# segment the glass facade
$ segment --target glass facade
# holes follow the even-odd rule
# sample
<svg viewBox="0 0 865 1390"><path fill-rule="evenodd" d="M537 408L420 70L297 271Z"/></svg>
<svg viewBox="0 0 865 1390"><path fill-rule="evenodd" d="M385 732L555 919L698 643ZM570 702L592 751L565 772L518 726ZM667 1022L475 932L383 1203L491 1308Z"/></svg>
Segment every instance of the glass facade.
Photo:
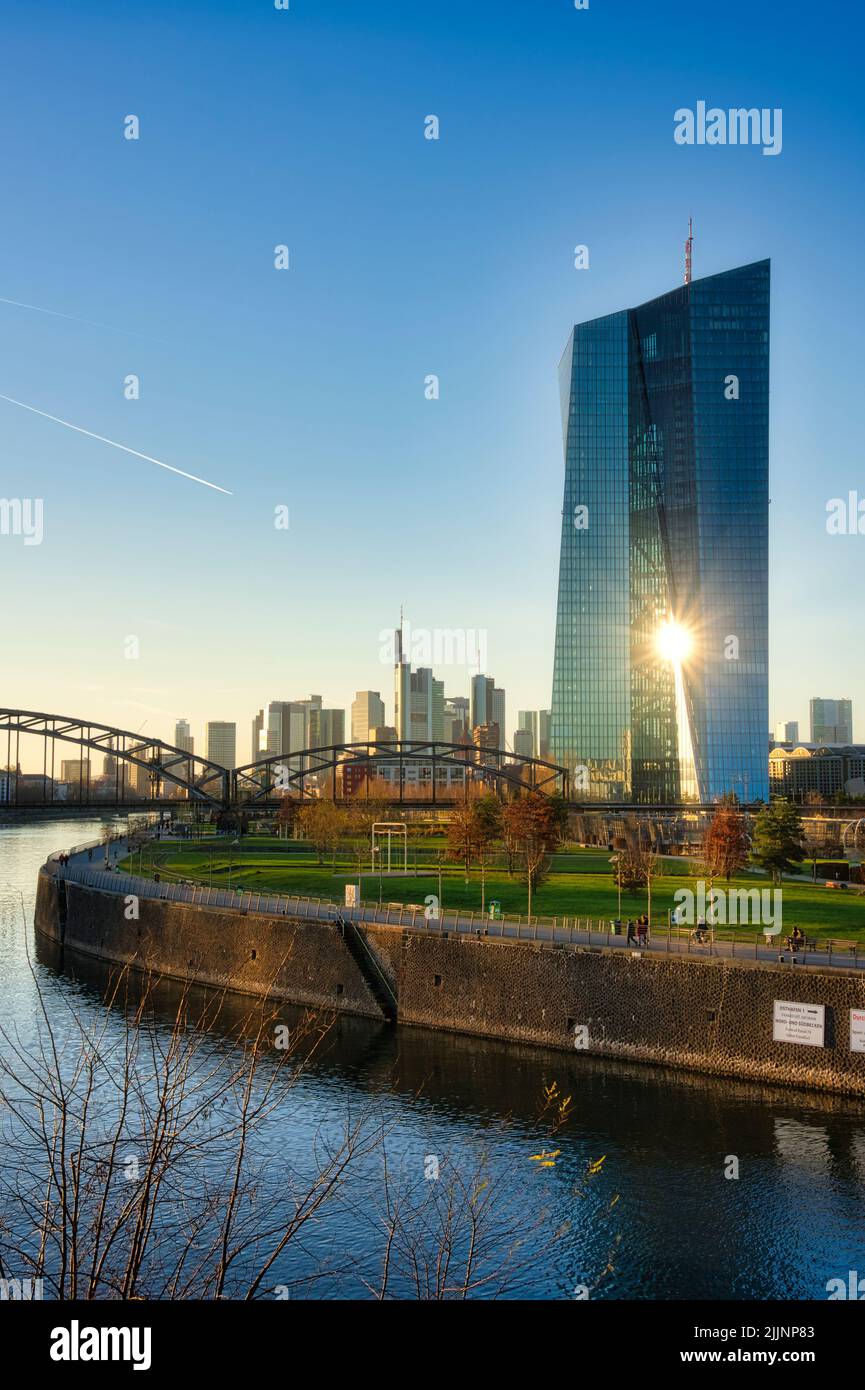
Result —
<svg viewBox="0 0 865 1390"><path fill-rule="evenodd" d="M684 285L649 304L574 327L560 367L565 469L552 712L552 757L572 770L577 798L648 803L711 802L732 791L744 801L768 798L768 454L769 264L768 260Z"/></svg>

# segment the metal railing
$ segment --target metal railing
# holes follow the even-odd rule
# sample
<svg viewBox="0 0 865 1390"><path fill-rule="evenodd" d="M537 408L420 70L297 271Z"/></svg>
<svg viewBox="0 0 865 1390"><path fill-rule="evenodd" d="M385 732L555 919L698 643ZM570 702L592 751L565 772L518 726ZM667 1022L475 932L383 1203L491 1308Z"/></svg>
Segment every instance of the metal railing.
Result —
<svg viewBox="0 0 865 1390"><path fill-rule="evenodd" d="M813 949L792 951L782 944L774 944L758 932L752 939L709 928L703 941L698 939L693 927L652 927L645 947L629 940L619 925L611 921L579 917L504 916L494 919L475 911L456 910L433 918L424 907L412 904L364 904L350 908L329 897L210 887L192 882L166 881L76 863L60 867L52 855L52 871L84 886L147 900L162 900L250 913L331 921L341 917L356 924L376 924L457 937L476 937L626 951L683 955L697 958L724 957L736 960L768 960L804 964L811 962L858 969L865 967L865 949L854 941L816 940Z"/></svg>

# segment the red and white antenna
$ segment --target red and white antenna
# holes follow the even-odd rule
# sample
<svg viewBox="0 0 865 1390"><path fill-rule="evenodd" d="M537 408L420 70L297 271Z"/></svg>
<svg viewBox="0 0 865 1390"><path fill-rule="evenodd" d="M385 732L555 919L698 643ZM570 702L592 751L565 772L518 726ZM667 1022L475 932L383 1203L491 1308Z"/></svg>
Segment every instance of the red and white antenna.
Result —
<svg viewBox="0 0 865 1390"><path fill-rule="evenodd" d="M686 285L691 283L692 277L692 257L693 243L692 218L689 216L689 232L688 237L685 243L685 267L684 282Z"/></svg>

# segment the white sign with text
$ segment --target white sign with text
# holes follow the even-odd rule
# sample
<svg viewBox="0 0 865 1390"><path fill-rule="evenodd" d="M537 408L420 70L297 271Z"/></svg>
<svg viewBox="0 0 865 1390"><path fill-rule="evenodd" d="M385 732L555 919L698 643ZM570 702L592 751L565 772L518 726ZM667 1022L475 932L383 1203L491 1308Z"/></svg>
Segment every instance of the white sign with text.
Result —
<svg viewBox="0 0 865 1390"><path fill-rule="evenodd" d="M821 1005L790 1001L774 1000L773 1041L793 1043L824 1047L825 1019L825 1006Z"/></svg>
<svg viewBox="0 0 865 1390"><path fill-rule="evenodd" d="M850 1047L853 1052L865 1053L865 1009L850 1009Z"/></svg>

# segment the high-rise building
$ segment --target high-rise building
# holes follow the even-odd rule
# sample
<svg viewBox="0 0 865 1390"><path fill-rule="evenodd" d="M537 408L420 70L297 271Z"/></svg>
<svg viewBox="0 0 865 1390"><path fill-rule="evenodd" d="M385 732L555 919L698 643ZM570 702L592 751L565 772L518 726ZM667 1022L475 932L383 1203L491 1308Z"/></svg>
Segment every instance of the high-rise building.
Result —
<svg viewBox="0 0 865 1390"><path fill-rule="evenodd" d="M768 798L768 461L769 261L763 261L683 285L643 306L574 326L560 369L565 475L552 707L552 760L571 769L585 768L589 799L653 803L710 802L732 791L747 801Z"/></svg>
<svg viewBox="0 0 865 1390"><path fill-rule="evenodd" d="M493 715L493 694L495 687L494 679L479 673L471 679L471 697L470 720L472 729L486 724L492 721Z"/></svg>
<svg viewBox="0 0 865 1390"><path fill-rule="evenodd" d="M470 709L470 700L466 697L446 697L444 711L445 719L445 742L459 743L469 729Z"/></svg>
<svg viewBox="0 0 865 1390"><path fill-rule="evenodd" d="M385 725L385 707L379 691L358 691L351 707L351 742L366 742L370 736L370 730Z"/></svg>
<svg viewBox="0 0 865 1390"><path fill-rule="evenodd" d="M782 721L776 724L774 734L774 741L777 743L799 743L799 726L798 721Z"/></svg>
<svg viewBox="0 0 865 1390"><path fill-rule="evenodd" d="M810 702L811 742L817 744L832 744L836 745L853 744L852 716L852 701L848 699L826 699L815 697Z"/></svg>
<svg viewBox="0 0 865 1390"><path fill-rule="evenodd" d="M518 722L514 737L514 751L517 751L517 733L525 733L530 736L532 745L529 756L536 756L538 745L538 711L519 710L518 715Z"/></svg>
<svg viewBox="0 0 865 1390"><path fill-rule="evenodd" d="M223 767L233 769L236 765L236 724L232 722L213 721L206 723L206 735L207 759Z"/></svg>
<svg viewBox="0 0 865 1390"><path fill-rule="evenodd" d="M498 725L502 742L500 747L504 748L506 736L506 703L505 692L503 688L494 687L492 702L492 722Z"/></svg>
<svg viewBox="0 0 865 1390"><path fill-rule="evenodd" d="M91 763L89 758L79 759L61 760L61 781L78 786L82 784L85 786L89 783L91 774Z"/></svg>
<svg viewBox="0 0 865 1390"><path fill-rule="evenodd" d="M264 710L263 708L258 711L252 722L251 735L251 751L250 760L253 762L257 761L262 755L262 738L264 726Z"/></svg>
<svg viewBox="0 0 865 1390"><path fill-rule="evenodd" d="M551 709L538 710L538 725L537 756L543 759L551 759Z"/></svg>
<svg viewBox="0 0 865 1390"><path fill-rule="evenodd" d="M323 708L320 703L310 707L308 725L308 742L306 746L312 749L325 748L345 743L345 710L336 708Z"/></svg>
<svg viewBox="0 0 865 1390"><path fill-rule="evenodd" d="M531 730L521 727L514 731L513 740L513 752L518 755L526 757L534 757L534 740Z"/></svg>
<svg viewBox="0 0 865 1390"><path fill-rule="evenodd" d="M394 725L397 731L397 740L405 740L411 738L411 667L404 654L403 645L402 618L400 628L395 631L394 703Z"/></svg>
<svg viewBox="0 0 865 1390"><path fill-rule="evenodd" d="M175 726L174 745L177 748L189 753L194 753L194 741L189 723L186 719L178 719Z"/></svg>

